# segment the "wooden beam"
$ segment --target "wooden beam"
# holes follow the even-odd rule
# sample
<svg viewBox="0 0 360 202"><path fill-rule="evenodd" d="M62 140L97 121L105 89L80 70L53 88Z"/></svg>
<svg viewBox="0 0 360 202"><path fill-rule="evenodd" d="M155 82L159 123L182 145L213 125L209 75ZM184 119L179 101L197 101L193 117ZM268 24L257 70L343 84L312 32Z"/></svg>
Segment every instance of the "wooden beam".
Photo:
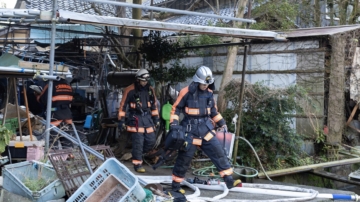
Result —
<svg viewBox="0 0 360 202"><path fill-rule="evenodd" d="M360 181L350 180L347 176L343 176L328 172L327 172L323 170L313 170L308 172L326 178L333 180L342 182L346 183L360 186Z"/></svg>
<svg viewBox="0 0 360 202"><path fill-rule="evenodd" d="M19 67L28 69L43 70L49 70L50 68L50 64L48 63L29 62L28 61L19 60L18 65ZM62 65L55 65L54 68L55 71L66 72L70 69L66 66Z"/></svg>

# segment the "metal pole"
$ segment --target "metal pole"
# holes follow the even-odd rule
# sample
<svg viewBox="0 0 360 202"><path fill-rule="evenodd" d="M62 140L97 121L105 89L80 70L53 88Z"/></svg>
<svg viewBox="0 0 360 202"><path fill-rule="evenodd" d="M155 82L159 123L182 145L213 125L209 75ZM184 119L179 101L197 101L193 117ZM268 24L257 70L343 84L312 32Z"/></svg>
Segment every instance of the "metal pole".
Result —
<svg viewBox="0 0 360 202"><path fill-rule="evenodd" d="M239 97L238 117L236 129L236 136L234 145L233 158L233 165L237 164L236 163L238 149L238 145L240 133L240 129L242 113L242 105L244 92L245 80L245 75L247 56L247 49L248 45L245 45L244 48L243 64L242 75L241 85Z"/></svg>
<svg viewBox="0 0 360 202"><path fill-rule="evenodd" d="M53 130L59 134L63 137L64 137L69 140L73 143L77 145L79 145L81 144L83 148L93 155L101 160L104 160L105 156L101 154L97 151L81 142L80 142L72 136L68 134L59 128L55 126L54 126L49 129L49 130ZM40 117L36 117L41 123L46 124L46 120L45 120Z"/></svg>
<svg viewBox="0 0 360 202"><path fill-rule="evenodd" d="M150 6L135 4L126 3L122 2L118 2L106 0L81 0L84 1L98 3L115 5L117 6L121 6L134 8L138 8L146 10L151 10L163 12L178 13L178 14L187 15L202 16L212 18L220 19L224 19L236 21L252 23L256 23L256 21L251 19L236 18L234 17L222 16L214 14L208 14L204 13L196 12L181 10L165 8Z"/></svg>
<svg viewBox="0 0 360 202"><path fill-rule="evenodd" d="M53 0L53 7L52 20L51 35L50 54L50 63L49 76L53 76L54 63L55 53L55 46L56 26L57 4L57 0ZM51 116L51 112L52 104L51 106L52 101L53 85L53 80L49 80L48 87L47 110L46 108L46 124L45 143L45 154L47 154L49 149L49 142L50 132L49 127L50 129Z"/></svg>
<svg viewBox="0 0 360 202"><path fill-rule="evenodd" d="M93 170L91 168L89 161L85 152L84 149L83 145L81 141L77 132L77 130L74 124L74 123L71 124L72 126L77 139L78 143L79 146L83 155L88 168L90 173L93 174Z"/></svg>

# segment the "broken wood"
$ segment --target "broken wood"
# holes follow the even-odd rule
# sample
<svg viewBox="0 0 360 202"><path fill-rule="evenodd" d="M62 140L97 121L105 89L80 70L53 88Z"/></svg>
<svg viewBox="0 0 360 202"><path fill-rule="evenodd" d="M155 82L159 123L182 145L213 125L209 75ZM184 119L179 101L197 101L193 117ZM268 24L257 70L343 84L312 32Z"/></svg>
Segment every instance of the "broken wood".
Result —
<svg viewBox="0 0 360 202"><path fill-rule="evenodd" d="M346 123L346 124L348 127L351 121L352 121L355 114L358 108L358 104L356 104L353 109L351 114L347 122Z"/></svg>
<svg viewBox="0 0 360 202"><path fill-rule="evenodd" d="M24 98L26 109L27 118L28 128L30 136L30 141L33 141L32 130L30 117L29 110L28 101L27 97L25 84L24 79L22 80L23 88Z"/></svg>
<svg viewBox="0 0 360 202"><path fill-rule="evenodd" d="M17 90L17 83L16 85L17 79L15 78L13 78L13 82L15 95L15 100L17 115L18 124L20 137L20 141L22 141L22 133L21 122L20 117L21 119L20 115L18 99Z"/></svg>

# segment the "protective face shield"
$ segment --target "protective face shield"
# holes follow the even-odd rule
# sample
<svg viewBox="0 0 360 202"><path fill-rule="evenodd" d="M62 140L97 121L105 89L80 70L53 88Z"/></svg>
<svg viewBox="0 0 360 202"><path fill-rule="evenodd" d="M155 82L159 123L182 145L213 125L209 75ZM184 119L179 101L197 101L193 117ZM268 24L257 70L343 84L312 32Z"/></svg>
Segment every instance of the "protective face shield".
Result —
<svg viewBox="0 0 360 202"><path fill-rule="evenodd" d="M150 80L150 76L149 72L145 69L140 69L136 74L136 76L135 74L136 79L144 81L148 81Z"/></svg>
<svg viewBox="0 0 360 202"><path fill-rule="evenodd" d="M207 67L206 66L202 66L198 68L194 76L193 77L193 81L196 82L203 84L207 84L209 85L213 83L214 83L214 79L212 75L212 71Z"/></svg>

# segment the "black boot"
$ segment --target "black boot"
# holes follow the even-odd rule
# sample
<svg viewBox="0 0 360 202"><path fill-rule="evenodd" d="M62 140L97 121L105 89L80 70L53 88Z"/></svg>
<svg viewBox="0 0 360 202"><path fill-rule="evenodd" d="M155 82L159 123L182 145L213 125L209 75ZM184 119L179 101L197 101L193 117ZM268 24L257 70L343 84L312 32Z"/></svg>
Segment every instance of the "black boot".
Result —
<svg viewBox="0 0 360 202"><path fill-rule="evenodd" d="M185 190L181 188L180 183L178 182L172 181L172 191L178 192L184 194L185 194Z"/></svg>
<svg viewBox="0 0 360 202"><path fill-rule="evenodd" d="M234 182L233 177L230 175L225 175L223 178L225 183L226 183L227 188L230 189L234 187L233 183L234 185Z"/></svg>
<svg viewBox="0 0 360 202"><path fill-rule="evenodd" d="M223 178L225 183L226 183L227 188L230 189L234 187L241 187L241 180L237 179L239 180L234 181L233 177L230 175L225 175Z"/></svg>

